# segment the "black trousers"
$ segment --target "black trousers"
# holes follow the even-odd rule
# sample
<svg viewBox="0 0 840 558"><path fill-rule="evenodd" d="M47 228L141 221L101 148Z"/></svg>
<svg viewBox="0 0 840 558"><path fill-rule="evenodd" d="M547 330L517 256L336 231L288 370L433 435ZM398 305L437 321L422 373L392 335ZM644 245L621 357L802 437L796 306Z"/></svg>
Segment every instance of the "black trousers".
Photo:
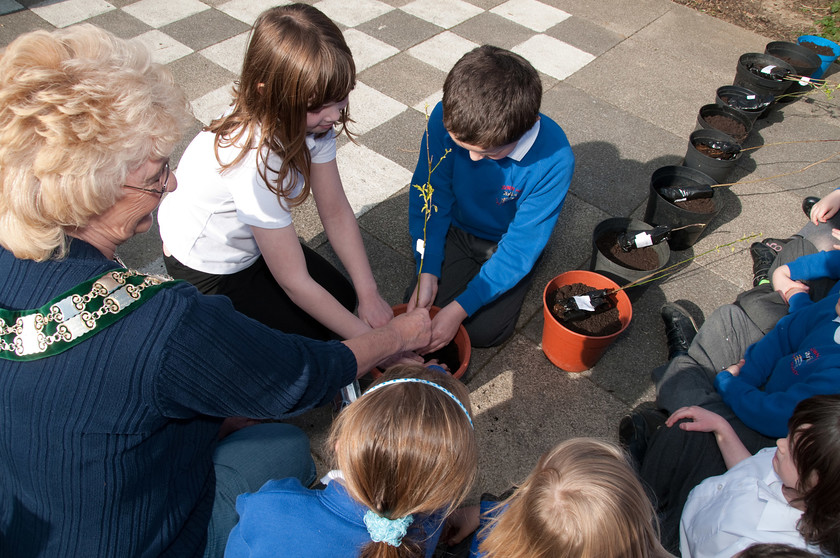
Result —
<svg viewBox="0 0 840 558"><path fill-rule="evenodd" d="M470 281L480 272L481 268L497 250L498 243L477 237L452 225L447 234L444 256L438 290L434 305L440 307L446 306L465 290ZM463 324L470 337L471 345L477 347L492 347L502 343L512 336L526 295L533 279L539 260L530 271L514 286L464 320ZM414 282L407 290L404 302L408 301L416 283L416 276Z"/></svg>
<svg viewBox="0 0 840 558"><path fill-rule="evenodd" d="M246 269L229 275L214 275L195 270L184 265L173 257L164 255L164 261L167 271L173 278L186 280L198 288L202 293L210 295L224 295L228 297L236 310L270 327L285 332L322 340L337 339L336 335L296 305L277 283L262 256ZM350 281L337 269L313 250L301 244L309 275L350 311L354 311L357 303L355 291Z"/></svg>

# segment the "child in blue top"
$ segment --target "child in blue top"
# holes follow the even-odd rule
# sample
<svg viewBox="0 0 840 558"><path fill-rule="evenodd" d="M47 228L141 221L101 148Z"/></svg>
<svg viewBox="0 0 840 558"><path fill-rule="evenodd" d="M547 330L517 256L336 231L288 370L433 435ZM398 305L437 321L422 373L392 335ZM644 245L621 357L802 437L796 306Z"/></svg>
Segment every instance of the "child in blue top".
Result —
<svg viewBox="0 0 840 558"><path fill-rule="evenodd" d="M463 322L475 347L498 345L512 335L535 266L553 230L572 179L574 157L563 129L539 111L543 86L535 69L521 56L487 44L468 53L457 62L445 79L442 102L431 111L412 183L417 187L429 182L433 189L429 219L425 224L424 199L413 187L409 197L409 227L420 277L407 307L438 305L443 309L433 319L433 339L427 351L434 351L448 343Z"/></svg>
<svg viewBox="0 0 840 558"><path fill-rule="evenodd" d="M401 365L391 369L369 388L365 394L341 411L333 426L326 446L339 468L326 476L330 480L325 490L308 490L295 478L267 482L257 493L240 495L235 504L241 519L231 532L225 554L226 558L295 557L432 557L444 519L463 499L471 487L477 468L477 447L470 414L469 393L461 383L448 374L414 365Z"/></svg>

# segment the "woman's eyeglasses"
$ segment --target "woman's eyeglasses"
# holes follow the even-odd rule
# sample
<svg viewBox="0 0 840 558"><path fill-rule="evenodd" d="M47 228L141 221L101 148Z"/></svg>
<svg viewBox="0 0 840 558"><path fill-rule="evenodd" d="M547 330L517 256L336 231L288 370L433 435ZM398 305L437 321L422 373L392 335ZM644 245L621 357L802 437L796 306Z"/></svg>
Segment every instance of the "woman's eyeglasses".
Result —
<svg viewBox="0 0 840 558"><path fill-rule="evenodd" d="M161 187L160 189L149 187L142 187L129 185L125 184L124 187L136 190L158 194L161 199L163 195L168 189L168 182L170 178L170 171L169 160L167 159L162 168L158 179L158 183Z"/></svg>

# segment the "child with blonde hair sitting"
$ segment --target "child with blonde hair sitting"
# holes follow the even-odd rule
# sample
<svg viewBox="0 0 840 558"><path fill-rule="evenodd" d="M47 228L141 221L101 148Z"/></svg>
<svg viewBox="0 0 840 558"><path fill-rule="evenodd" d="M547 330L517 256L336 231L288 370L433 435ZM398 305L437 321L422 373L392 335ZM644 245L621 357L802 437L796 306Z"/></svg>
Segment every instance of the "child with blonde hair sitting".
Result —
<svg viewBox="0 0 840 558"><path fill-rule="evenodd" d="M473 542L471 556L487 558L662 558L670 556L659 543L658 528L653 508L625 453L615 444L588 438L576 438L561 443L541 457L537 465L525 481L504 501L495 505L460 509L453 517L449 525L459 533L449 539L449 543L456 543L479 524L483 525Z"/></svg>

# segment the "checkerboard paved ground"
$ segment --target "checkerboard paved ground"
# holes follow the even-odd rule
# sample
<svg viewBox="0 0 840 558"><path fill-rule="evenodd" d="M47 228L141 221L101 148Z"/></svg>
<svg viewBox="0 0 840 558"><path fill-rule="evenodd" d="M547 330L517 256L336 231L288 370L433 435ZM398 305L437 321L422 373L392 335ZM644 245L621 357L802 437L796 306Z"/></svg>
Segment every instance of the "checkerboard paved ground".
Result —
<svg viewBox="0 0 840 558"><path fill-rule="evenodd" d="M569 375L548 363L540 349L542 324L541 291L549 279L562 271L589 267L592 230L599 221L612 216L643 216L651 172L666 164L680 164L700 106L713 102L716 87L731 84L739 54L762 51L769 40L664 0L323 0L312 3L341 25L360 72L350 103L358 144L341 141L338 156L343 181L362 228L372 265L385 298L398 303L413 271L406 221L408 187L424 123L424 109L439 100L446 72L462 54L483 43L496 44L524 55L539 70L544 84L543 112L564 126L577 157L577 171L563 212L520 319L517 335L500 348L473 351L469 382L481 445L481 473L476 491L500 491L527 473L540 454L562 438L585 435L614 439L617 421L632 405L653 395L647 372L667 356L658 311L664 300L688 299L707 314L749 285L751 274L746 244L705 255L677 275L653 286L635 298L633 323L590 372ZM38 3L0 0L0 47L26 31L90 22L125 38L136 37L149 46L157 60L168 65L191 101L196 120L174 155L174 162L193 135L226 107L244 52L250 26L262 9L285 2L258 0L70 0ZM734 178L745 181L724 195L725 209L694 249L673 255L673 262L751 233L784 238L805 224L798 204L804 195L821 195L839 185L837 159L802 173L771 179L833 154L837 144L768 144L785 141L840 138L837 99L794 102L758 124L747 145L768 145L742 160ZM160 269L160 243L154 231L123 246L122 255L130 265L149 270ZM302 206L294 220L301 238L329 257L333 257L311 204ZM295 420L310 432L317 456L332 411L322 408Z"/></svg>

